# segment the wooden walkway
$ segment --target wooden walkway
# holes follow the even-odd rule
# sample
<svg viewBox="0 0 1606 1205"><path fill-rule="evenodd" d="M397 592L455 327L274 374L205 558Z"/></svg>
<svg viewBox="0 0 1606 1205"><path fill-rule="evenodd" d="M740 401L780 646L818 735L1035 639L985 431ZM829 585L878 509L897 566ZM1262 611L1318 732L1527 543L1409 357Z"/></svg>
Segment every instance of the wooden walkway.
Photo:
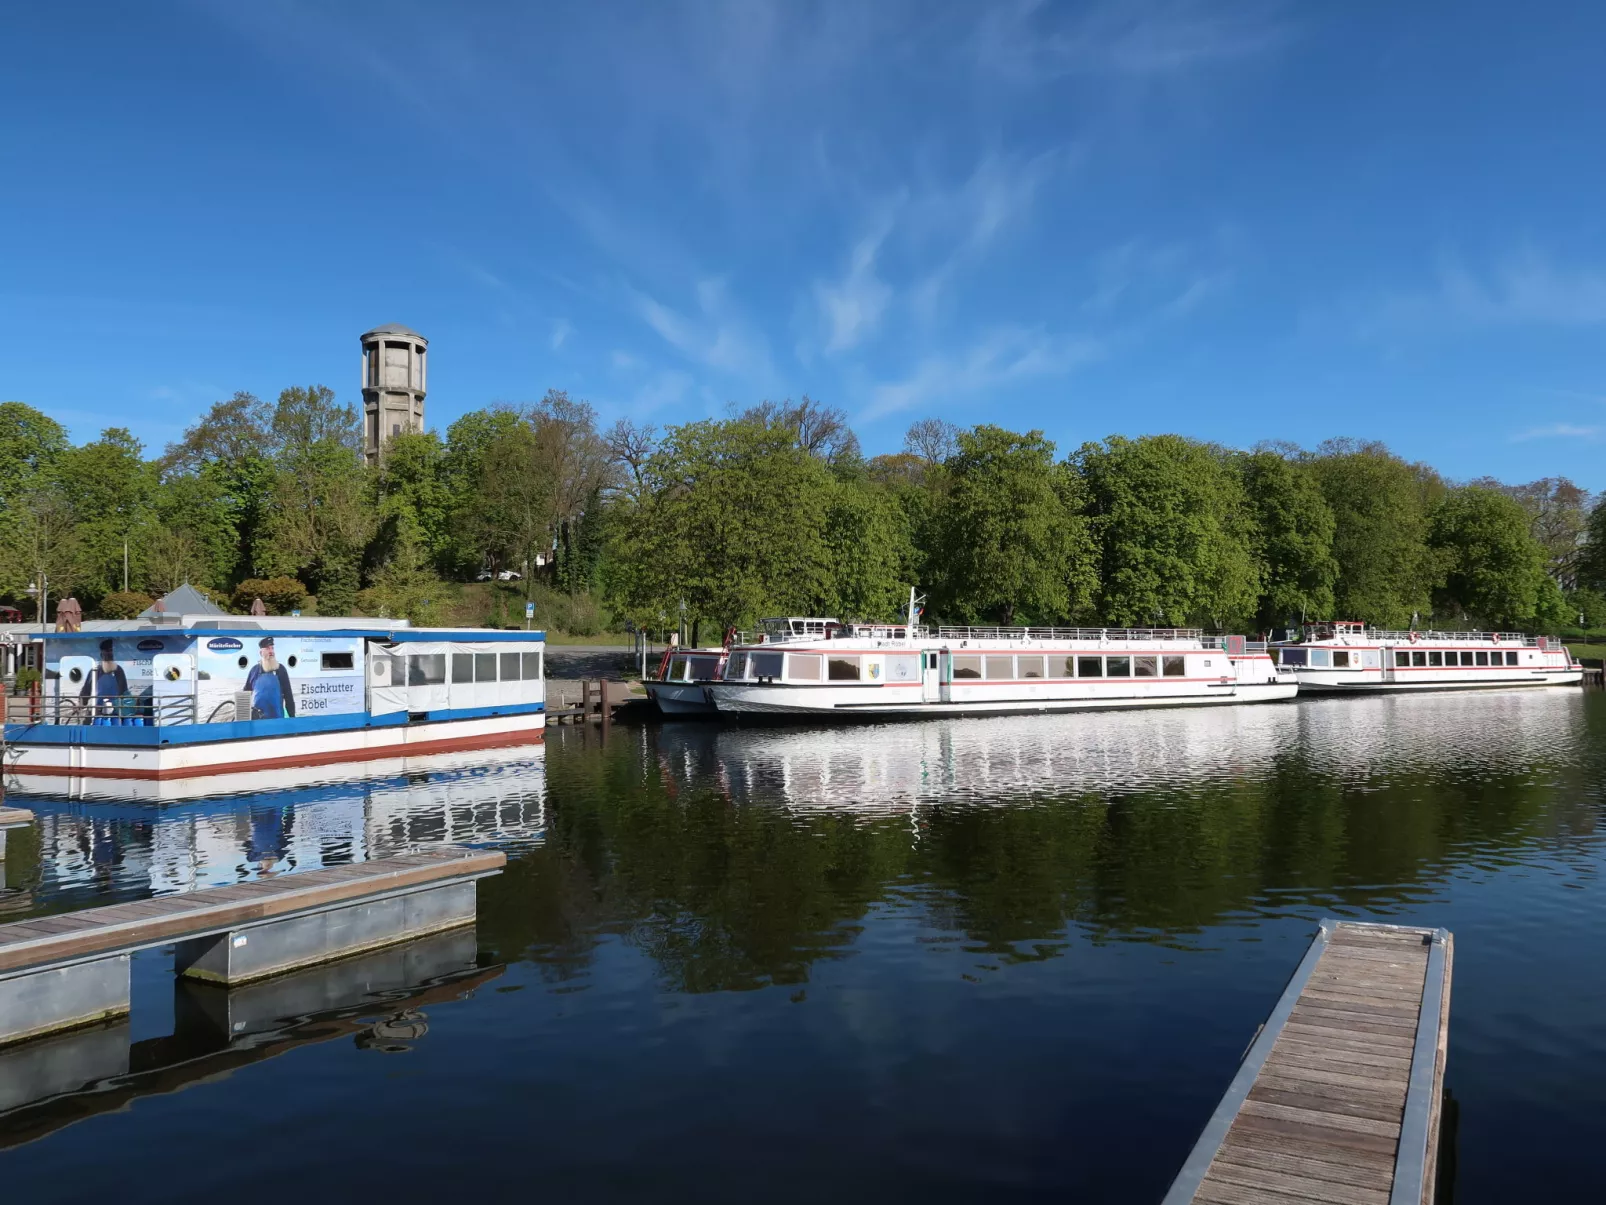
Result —
<svg viewBox="0 0 1606 1205"><path fill-rule="evenodd" d="M1297 1201L1339 1205L1430 1205L1434 1198L1440 1109L1450 995L1452 940L1447 931L1326 920L1279 1002L1247 1052L1238 1073L1165 1198L1164 1205L1205 1202L1215 1205L1294 1205Z"/></svg>

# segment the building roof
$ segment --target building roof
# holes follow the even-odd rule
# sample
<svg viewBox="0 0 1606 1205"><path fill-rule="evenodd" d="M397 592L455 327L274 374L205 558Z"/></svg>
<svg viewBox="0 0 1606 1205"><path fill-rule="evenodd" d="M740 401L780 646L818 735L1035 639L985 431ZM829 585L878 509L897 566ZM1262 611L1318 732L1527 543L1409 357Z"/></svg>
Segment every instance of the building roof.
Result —
<svg viewBox="0 0 1606 1205"><path fill-rule="evenodd" d="M367 339L372 336L397 335L409 337L427 343L427 339L417 332L400 324L392 323L379 326L364 333L360 338Z"/></svg>
<svg viewBox="0 0 1606 1205"><path fill-rule="evenodd" d="M155 605L140 613L140 618L151 618L159 615L221 615L228 614L186 582L159 600L159 608Z"/></svg>

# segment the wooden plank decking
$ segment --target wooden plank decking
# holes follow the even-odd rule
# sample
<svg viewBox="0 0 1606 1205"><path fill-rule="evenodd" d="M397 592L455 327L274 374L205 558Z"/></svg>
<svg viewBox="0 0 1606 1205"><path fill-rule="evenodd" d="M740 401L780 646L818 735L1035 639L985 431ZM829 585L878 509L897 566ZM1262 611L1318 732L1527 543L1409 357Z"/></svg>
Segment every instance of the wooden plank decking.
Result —
<svg viewBox="0 0 1606 1205"><path fill-rule="evenodd" d="M1293 1205L1298 1201L1327 1205L1428 1205L1433 1201L1450 991L1452 941L1447 931L1325 920L1304 960L1248 1052L1234 1080L1165 1199L1164 1205L1205 1202L1215 1205Z"/></svg>
<svg viewBox="0 0 1606 1205"><path fill-rule="evenodd" d="M507 863L504 852L453 847L421 850L401 856L97 908L0 925L0 975L33 967L138 949L275 918L326 908L340 903L449 880L472 878L497 873Z"/></svg>
<svg viewBox="0 0 1606 1205"><path fill-rule="evenodd" d="M32 812L28 810L0 805L0 830L28 826L33 822L34 816Z"/></svg>

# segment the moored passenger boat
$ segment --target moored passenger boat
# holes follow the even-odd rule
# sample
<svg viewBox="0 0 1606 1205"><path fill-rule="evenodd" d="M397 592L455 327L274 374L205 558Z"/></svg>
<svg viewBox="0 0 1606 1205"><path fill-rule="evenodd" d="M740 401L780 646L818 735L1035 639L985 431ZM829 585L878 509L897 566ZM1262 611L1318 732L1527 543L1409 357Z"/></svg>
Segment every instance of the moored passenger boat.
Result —
<svg viewBox="0 0 1606 1205"><path fill-rule="evenodd" d="M42 644L43 682L38 692L5 700L6 789L25 792L60 791L63 779L139 783L268 770L291 770L456 751L537 744L544 738L544 633L479 629L414 629L403 621L187 615L152 619L88 632L51 632L33 637Z"/></svg>
<svg viewBox="0 0 1606 1205"><path fill-rule="evenodd" d="M1291 673L1279 672L1263 645L1238 636L1209 636L1191 629L919 627L906 624L843 624L822 620L764 620L759 638L731 646L722 679L705 687L722 714L809 717L902 716L1021 713L1160 706L1215 705L1288 699L1299 689Z"/></svg>
<svg viewBox="0 0 1606 1205"><path fill-rule="evenodd" d="M1312 625L1300 640L1276 643L1270 646L1280 668L1292 672L1305 692L1409 691L1524 686L1576 685L1582 681L1582 668L1559 639L1508 632L1389 631L1369 628L1360 622L1340 621Z"/></svg>
<svg viewBox="0 0 1606 1205"><path fill-rule="evenodd" d="M683 649L671 647L661 661L657 678L644 681L643 685L649 697L664 716L712 716L716 710L706 687L719 679L725 655L725 648L705 648Z"/></svg>

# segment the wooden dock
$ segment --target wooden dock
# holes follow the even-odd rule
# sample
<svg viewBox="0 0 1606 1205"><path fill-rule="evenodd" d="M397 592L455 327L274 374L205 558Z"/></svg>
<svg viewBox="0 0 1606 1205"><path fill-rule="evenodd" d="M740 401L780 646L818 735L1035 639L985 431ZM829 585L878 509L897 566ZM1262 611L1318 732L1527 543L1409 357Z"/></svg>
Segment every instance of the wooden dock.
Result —
<svg viewBox="0 0 1606 1205"><path fill-rule="evenodd" d="M1447 930L1324 920L1307 954L1243 1059L1240 1069L1163 1201L1165 1205L1292 1205L1299 1201L1327 1205L1431 1205L1435 1195L1441 1098L1446 1055L1453 943Z"/></svg>
<svg viewBox="0 0 1606 1205"><path fill-rule="evenodd" d="M0 860L4 860L5 856L7 830L29 827L33 822L34 814L28 810L0 805Z"/></svg>

